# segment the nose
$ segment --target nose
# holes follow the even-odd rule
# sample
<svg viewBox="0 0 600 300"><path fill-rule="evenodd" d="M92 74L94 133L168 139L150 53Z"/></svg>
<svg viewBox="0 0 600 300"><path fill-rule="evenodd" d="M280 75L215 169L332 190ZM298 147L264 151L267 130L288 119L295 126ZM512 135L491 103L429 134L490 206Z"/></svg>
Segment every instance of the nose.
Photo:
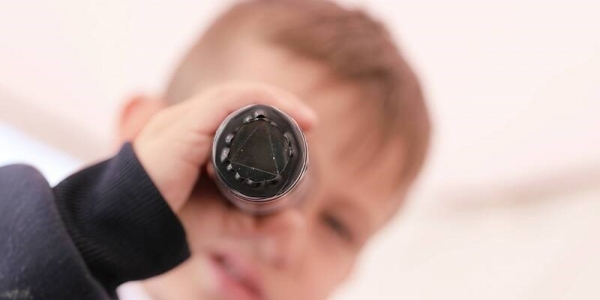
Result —
<svg viewBox="0 0 600 300"><path fill-rule="evenodd" d="M307 224L306 217L301 210L294 208L288 208L284 210L271 215L263 216L258 220L257 228L261 235L265 237L263 246L261 252L261 256L268 263L280 268L286 268L299 262L306 248L308 240L307 237Z"/></svg>

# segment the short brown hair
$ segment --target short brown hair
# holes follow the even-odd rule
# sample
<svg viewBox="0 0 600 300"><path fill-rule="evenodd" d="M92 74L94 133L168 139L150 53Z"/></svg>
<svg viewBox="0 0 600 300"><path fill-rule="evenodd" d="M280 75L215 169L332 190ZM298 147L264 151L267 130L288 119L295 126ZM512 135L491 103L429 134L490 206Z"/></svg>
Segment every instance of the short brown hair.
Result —
<svg viewBox="0 0 600 300"><path fill-rule="evenodd" d="M430 119L418 79L411 68L401 55L385 26L360 10L344 8L330 1L290 0L251 0L238 3L216 20L180 65L169 84L165 97L170 102L180 102L194 93L192 74L198 74L199 66L193 62L205 46L217 47L223 42L224 36L233 36L248 28L259 31L269 41L294 53L320 62L332 70L335 75L341 79L356 82L361 88L363 98L378 111L382 141L398 136L402 139L406 153L405 158L406 164L401 172L403 178L415 178L422 166L428 149L430 137Z"/></svg>

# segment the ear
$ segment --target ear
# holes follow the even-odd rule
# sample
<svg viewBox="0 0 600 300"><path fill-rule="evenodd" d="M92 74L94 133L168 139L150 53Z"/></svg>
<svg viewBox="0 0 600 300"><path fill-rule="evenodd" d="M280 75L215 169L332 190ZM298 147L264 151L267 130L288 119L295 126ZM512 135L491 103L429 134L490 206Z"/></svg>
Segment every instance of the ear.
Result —
<svg viewBox="0 0 600 300"><path fill-rule="evenodd" d="M121 110L118 126L118 139L119 144L124 142L133 140L140 132L153 115L167 106L167 104L162 100L141 95L137 95L132 97L126 102Z"/></svg>

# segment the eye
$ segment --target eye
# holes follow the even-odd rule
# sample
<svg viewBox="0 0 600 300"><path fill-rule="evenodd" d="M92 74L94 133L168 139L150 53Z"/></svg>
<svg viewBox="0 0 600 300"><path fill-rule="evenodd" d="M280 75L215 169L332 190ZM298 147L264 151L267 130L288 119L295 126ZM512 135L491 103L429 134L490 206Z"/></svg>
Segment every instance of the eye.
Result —
<svg viewBox="0 0 600 300"><path fill-rule="evenodd" d="M344 240L349 242L353 241L352 233L346 224L339 218L331 214L323 214L323 221L328 228L334 233Z"/></svg>

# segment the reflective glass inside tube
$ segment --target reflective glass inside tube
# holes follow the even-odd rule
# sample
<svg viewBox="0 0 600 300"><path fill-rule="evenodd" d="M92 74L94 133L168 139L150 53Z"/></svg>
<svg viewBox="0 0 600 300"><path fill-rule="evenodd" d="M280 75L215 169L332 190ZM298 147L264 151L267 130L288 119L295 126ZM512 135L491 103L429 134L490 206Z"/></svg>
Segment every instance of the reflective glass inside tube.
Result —
<svg viewBox="0 0 600 300"><path fill-rule="evenodd" d="M240 109L232 113L222 122L215 135L213 143L212 161L215 171L217 184L226 198L242 210L254 214L267 214L298 201L301 196L306 185L305 175L308 165L308 149L305 136L295 121L288 115L274 107L263 105L252 105Z"/></svg>

